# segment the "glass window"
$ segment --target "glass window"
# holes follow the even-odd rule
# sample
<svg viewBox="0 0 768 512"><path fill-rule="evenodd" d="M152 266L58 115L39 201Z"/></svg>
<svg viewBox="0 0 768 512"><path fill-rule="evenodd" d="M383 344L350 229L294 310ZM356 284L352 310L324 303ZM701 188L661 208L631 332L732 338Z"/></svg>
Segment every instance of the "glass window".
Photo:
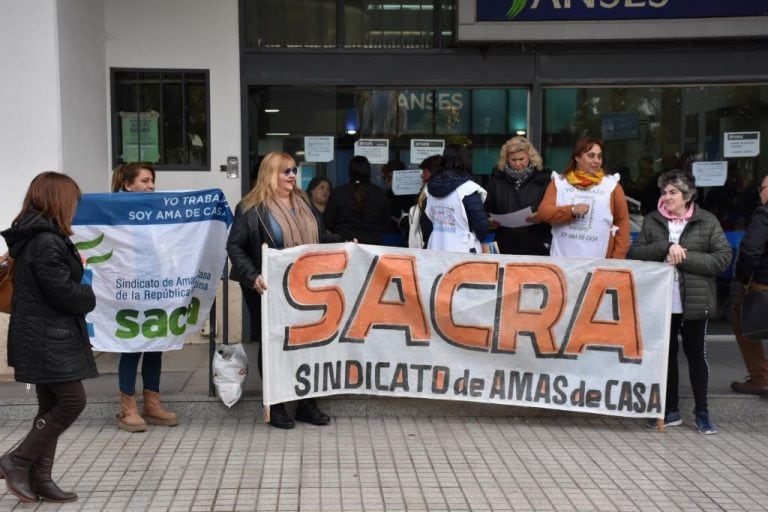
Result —
<svg viewBox="0 0 768 512"><path fill-rule="evenodd" d="M244 0L244 11L246 47L261 48L299 47L316 48L332 48L337 46L336 23L336 0Z"/></svg>
<svg viewBox="0 0 768 512"><path fill-rule="evenodd" d="M411 162L410 145L412 139L440 139L447 143L459 143L469 146L473 160L473 172L477 175L488 175L497 162L500 149L504 142L517 133L526 134L528 130L528 89L425 89L421 88L377 89L346 87L252 87L249 91L249 135L252 158L251 178L255 177L259 158L270 151L284 151L293 155L300 163L305 161L304 136L333 136L334 158L330 161L302 165L302 184L317 175L327 177L336 185L345 183L347 166L354 153L354 142L361 138L387 139L389 143L389 160L401 160L409 168L416 168L419 162ZM373 165L374 181L378 180L381 164Z"/></svg>
<svg viewBox="0 0 768 512"><path fill-rule="evenodd" d="M344 0L345 9L344 14L346 34L345 47L382 48L429 48L435 46L435 31L436 23L435 2L431 0Z"/></svg>
<svg viewBox="0 0 768 512"><path fill-rule="evenodd" d="M208 71L112 70L113 96L113 164L132 161L143 161L153 163L158 169L166 168L196 170L210 170L209 139L209 84Z"/></svg>
<svg viewBox="0 0 768 512"><path fill-rule="evenodd" d="M646 212L655 209L658 196L656 178L662 171L678 167L698 174L697 162L723 162L722 184L710 179L699 189L698 202L719 217L726 232L743 230L757 201L756 182L768 167L768 140L768 85L728 85L730 86L571 88L544 90L544 111L543 155L546 164L556 169L563 169L567 163L574 143L579 136L585 135L601 137L605 142L605 169L620 172L622 185L628 194L641 202L641 209ZM760 147L754 156L727 157L725 143L726 134L733 132L756 132L761 134Z"/></svg>
<svg viewBox="0 0 768 512"><path fill-rule="evenodd" d="M356 48L434 48L455 46L455 0L244 0L245 46L251 48L333 48L337 47ZM337 19L344 25L337 30Z"/></svg>

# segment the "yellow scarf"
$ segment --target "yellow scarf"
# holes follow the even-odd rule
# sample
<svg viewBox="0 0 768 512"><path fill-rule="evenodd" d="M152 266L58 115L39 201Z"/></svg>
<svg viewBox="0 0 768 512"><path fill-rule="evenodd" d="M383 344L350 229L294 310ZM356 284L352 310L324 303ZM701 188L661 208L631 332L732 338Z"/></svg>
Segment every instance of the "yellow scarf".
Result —
<svg viewBox="0 0 768 512"><path fill-rule="evenodd" d="M571 170L566 173L566 178L569 183L579 188L587 188L599 184L602 180L605 174L603 169L599 169L596 174L587 173L586 171L575 169L576 170Z"/></svg>

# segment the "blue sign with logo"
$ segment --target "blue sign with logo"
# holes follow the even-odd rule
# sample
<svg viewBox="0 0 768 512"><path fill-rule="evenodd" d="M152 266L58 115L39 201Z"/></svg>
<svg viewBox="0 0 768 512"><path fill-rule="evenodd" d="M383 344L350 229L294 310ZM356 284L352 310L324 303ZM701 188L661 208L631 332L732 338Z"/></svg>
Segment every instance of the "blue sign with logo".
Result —
<svg viewBox="0 0 768 512"><path fill-rule="evenodd" d="M747 16L768 16L768 2L761 0L476 0L476 18L477 22L488 21L567 21L592 20L631 20L654 19L740 17Z"/></svg>

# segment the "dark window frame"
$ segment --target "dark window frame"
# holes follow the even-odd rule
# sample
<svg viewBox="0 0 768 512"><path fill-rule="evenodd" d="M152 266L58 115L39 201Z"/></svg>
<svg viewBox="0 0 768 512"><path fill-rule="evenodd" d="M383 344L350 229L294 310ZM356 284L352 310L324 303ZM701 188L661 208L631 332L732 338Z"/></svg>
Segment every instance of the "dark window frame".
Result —
<svg viewBox="0 0 768 512"><path fill-rule="evenodd" d="M174 68L121 68L115 67L110 69L110 98L111 140L112 144L111 157L113 167L121 162L120 151L121 142L119 136L120 111L116 104L116 76L120 73L135 73L138 79L140 74L159 74L161 78L165 74L191 74L204 75L206 94L206 102L205 111L206 121L205 126L206 146L205 157L201 163L187 164L166 164L160 163L152 164L157 171L211 171L211 155L212 151L211 128L211 98L210 69ZM188 120L186 94L186 78L183 78L182 95L185 114L182 119L183 127L187 126ZM158 137L162 148L164 136L161 122L158 128ZM186 136L182 136L183 146L186 155L189 142Z"/></svg>

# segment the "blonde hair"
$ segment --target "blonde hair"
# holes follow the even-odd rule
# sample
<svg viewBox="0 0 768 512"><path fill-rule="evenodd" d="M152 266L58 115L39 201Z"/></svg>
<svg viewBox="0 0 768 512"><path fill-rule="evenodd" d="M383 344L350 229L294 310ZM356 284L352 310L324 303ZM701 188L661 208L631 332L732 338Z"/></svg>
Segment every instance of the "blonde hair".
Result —
<svg viewBox="0 0 768 512"><path fill-rule="evenodd" d="M270 152L264 157L259 166L257 177L254 186L242 199L243 207L243 212L276 197L278 184L278 174L289 168L296 167L296 162L289 154L281 152ZM305 198L304 192L299 188L297 180L292 193L297 196Z"/></svg>
<svg viewBox="0 0 768 512"><path fill-rule="evenodd" d="M543 167L543 160L539 153L530 141L525 136L515 136L507 141L501 148L499 160L497 166L498 170L503 171L506 165L510 154L522 151L527 153L531 166L537 170L541 170Z"/></svg>

